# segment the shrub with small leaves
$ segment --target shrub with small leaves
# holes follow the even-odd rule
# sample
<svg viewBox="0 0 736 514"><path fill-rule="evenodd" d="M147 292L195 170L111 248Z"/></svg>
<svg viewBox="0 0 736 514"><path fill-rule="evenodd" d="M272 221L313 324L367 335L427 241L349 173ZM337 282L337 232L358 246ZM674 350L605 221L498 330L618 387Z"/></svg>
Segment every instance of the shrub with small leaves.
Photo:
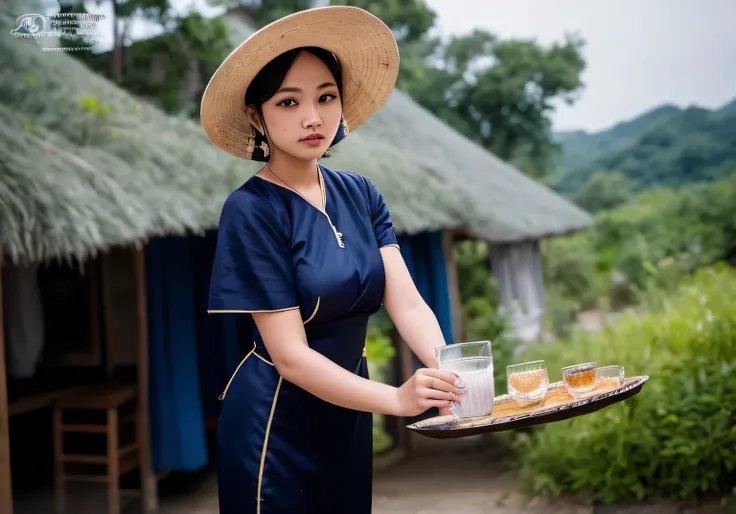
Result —
<svg viewBox="0 0 736 514"><path fill-rule="evenodd" d="M582 335L573 340L537 346L519 358L524 360L545 359L552 380L559 380L560 368L567 364L595 360L599 365L623 364L628 376L649 375L650 379L639 395L598 412L566 421L542 426L531 432L516 434L512 443L519 456L520 475L531 492L557 495L566 492L583 491L604 502L624 499L665 497L689 500L708 493L729 493L736 482L736 270L721 265L701 270L681 284L675 293L664 298L653 295L640 312L629 314L615 325L596 336Z"/></svg>

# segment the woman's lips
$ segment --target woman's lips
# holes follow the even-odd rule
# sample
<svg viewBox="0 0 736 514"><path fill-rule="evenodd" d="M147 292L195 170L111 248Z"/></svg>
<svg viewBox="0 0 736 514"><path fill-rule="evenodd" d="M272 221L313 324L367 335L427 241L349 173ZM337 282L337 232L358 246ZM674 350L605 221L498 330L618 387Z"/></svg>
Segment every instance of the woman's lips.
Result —
<svg viewBox="0 0 736 514"><path fill-rule="evenodd" d="M319 146L325 138L320 135L311 135L301 140L302 143L305 143L309 145L315 146Z"/></svg>

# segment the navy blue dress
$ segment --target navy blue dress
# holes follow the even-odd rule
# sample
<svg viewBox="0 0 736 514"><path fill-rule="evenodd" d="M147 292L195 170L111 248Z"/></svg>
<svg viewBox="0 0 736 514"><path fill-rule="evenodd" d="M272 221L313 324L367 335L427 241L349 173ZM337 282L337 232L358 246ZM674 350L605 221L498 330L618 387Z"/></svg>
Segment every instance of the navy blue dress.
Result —
<svg viewBox="0 0 736 514"><path fill-rule="evenodd" d="M293 191L259 177L253 177L228 197L222 210L209 296L209 312L232 312L277 311L299 308L310 347L344 368L366 378L365 342L368 317L380 308L384 293L385 275L379 247L398 244L391 218L381 195L370 180L358 174L319 168L323 202L321 210ZM279 376L249 313L249 350L222 394L222 408L218 426L219 501L221 514L370 514L372 503L372 414L339 407L321 400Z"/></svg>

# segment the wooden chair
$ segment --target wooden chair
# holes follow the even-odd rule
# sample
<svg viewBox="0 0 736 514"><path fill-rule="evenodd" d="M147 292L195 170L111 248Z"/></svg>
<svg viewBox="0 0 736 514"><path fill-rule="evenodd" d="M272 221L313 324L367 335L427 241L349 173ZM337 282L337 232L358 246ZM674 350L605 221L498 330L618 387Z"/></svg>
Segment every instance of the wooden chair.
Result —
<svg viewBox="0 0 736 514"><path fill-rule="evenodd" d="M54 458L55 466L55 509L58 514L64 513L66 508L66 485L70 482L94 482L107 484L108 514L121 514L121 493L129 492L121 490L120 477L140 466L139 448L136 433L136 416L137 388L135 384L126 383L112 384L107 383L63 398L55 403L53 413ZM84 453L65 453L65 434L85 434L85 444L81 445L88 449L93 446L92 436L106 438L106 450L104 454ZM78 415L98 415L105 422L99 424L65 420L65 414L71 414L73 410ZM104 472L80 472L67 470L71 466L104 469ZM121 431L128 433L129 428L132 440L122 445Z"/></svg>

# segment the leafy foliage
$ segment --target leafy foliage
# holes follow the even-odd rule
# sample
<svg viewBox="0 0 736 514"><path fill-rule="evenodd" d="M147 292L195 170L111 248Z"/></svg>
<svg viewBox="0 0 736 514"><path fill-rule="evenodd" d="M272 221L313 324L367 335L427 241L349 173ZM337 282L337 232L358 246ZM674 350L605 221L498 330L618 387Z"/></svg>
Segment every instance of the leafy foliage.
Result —
<svg viewBox="0 0 736 514"><path fill-rule="evenodd" d="M361 8L375 15L390 27L399 45L418 41L424 37L430 28L434 25L436 18L436 13L429 8L423 0L340 0L330 2L331 5L347 5Z"/></svg>
<svg viewBox="0 0 736 514"><path fill-rule="evenodd" d="M506 387L506 365L512 363L514 352L519 346L519 342L509 336L508 321L500 309L497 285L491 272L487 244L475 241L464 241L456 244L454 252L461 297L461 307L466 341L490 340L492 344L492 351L494 363L494 380L496 391L503 391Z"/></svg>
<svg viewBox="0 0 736 514"><path fill-rule="evenodd" d="M371 379L384 383L387 366L396 354L389 335L392 331L392 324L385 311L381 310L370 318L366 340L366 355ZM373 414L373 453L380 453L390 448L393 444L393 440L384 428L385 415Z"/></svg>
<svg viewBox="0 0 736 514"><path fill-rule="evenodd" d="M652 378L638 396L600 412L543 427L531 433L517 434L513 444L518 453L521 477L532 492L554 494L584 490L607 502L630 498L659 497L690 498L710 492L726 492L736 477L736 410L736 318L732 300L736 295L736 272L725 265L699 270L694 277L685 280L673 295L655 288L647 294L640 312L628 315L611 329L594 337L585 336L535 347L522 356L524 360L545 359L552 380L560 380L559 367L570 363L594 360L600 365L617 363L625 366L627 376L647 374Z"/></svg>
<svg viewBox="0 0 736 514"><path fill-rule="evenodd" d="M572 311L604 305L616 309L636 302L644 289L654 282L658 287L672 289L685 277L701 267L736 256L736 177L736 172L726 179L710 183L697 184L681 189L658 188L638 195L629 202L614 209L599 212L593 229L585 233L547 241L543 247L543 262L545 281L551 292L549 318L559 335L564 329L564 319Z"/></svg>
<svg viewBox="0 0 736 514"><path fill-rule="evenodd" d="M204 88L200 83L199 77L205 77L204 84L231 50L227 29L221 18L207 19L197 13L170 21L171 30L161 35L138 42L126 48L126 60L120 85L133 94L154 99L163 110L169 113L184 113L196 117ZM110 54L95 54L88 52L75 52L74 56L102 75L111 78Z"/></svg>
<svg viewBox="0 0 736 514"><path fill-rule="evenodd" d="M661 263L678 267L685 273L691 273L698 268L728 257L736 252L736 218L733 207L736 203L736 174L732 174L730 178L709 184L699 184L681 190L659 189L644 193L631 203L614 210L602 213L597 220L594 243L600 257L599 269L620 272L628 283L634 287L643 286L653 264Z"/></svg>
<svg viewBox="0 0 736 514"><path fill-rule="evenodd" d="M462 133L505 160L527 162L526 168L542 172L555 149L550 136L550 116L554 109L553 100L558 99L571 103L582 86L580 76L585 66L581 53L584 42L572 37L544 48L534 41L516 40L501 41L488 32L477 30L468 35L455 37L445 44L439 44L428 62L427 71L412 81L406 81L402 85L413 98Z"/></svg>
<svg viewBox="0 0 736 514"><path fill-rule="evenodd" d="M604 172L600 171L594 173L576 193L572 196L572 200L578 205L590 212L594 213L603 210L611 209L627 202L634 196L634 183L630 178L620 173L614 172Z"/></svg>
<svg viewBox="0 0 736 514"><path fill-rule="evenodd" d="M481 242L471 241L463 241L455 245L455 260L460 288L463 317L463 323L466 333L466 337L471 340L480 339L493 339L505 331L505 320L498 314L498 293L496 284L491 272L487 245Z"/></svg>

